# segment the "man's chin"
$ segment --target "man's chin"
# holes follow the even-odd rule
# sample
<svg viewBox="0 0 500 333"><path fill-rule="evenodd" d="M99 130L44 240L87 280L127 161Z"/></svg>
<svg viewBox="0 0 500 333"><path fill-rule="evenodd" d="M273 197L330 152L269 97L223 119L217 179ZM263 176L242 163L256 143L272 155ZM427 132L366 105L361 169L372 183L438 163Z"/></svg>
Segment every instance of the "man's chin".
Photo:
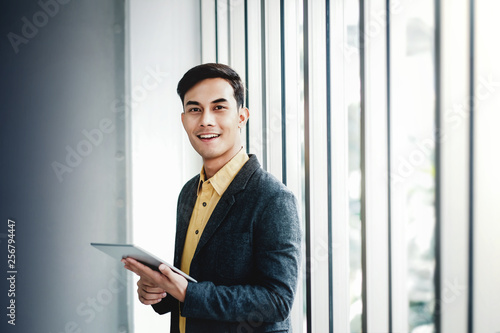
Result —
<svg viewBox="0 0 500 333"><path fill-rule="evenodd" d="M206 149L202 150L200 149L195 151L201 156L204 161L208 161L210 160L217 159L221 155L219 152L215 151L207 151Z"/></svg>

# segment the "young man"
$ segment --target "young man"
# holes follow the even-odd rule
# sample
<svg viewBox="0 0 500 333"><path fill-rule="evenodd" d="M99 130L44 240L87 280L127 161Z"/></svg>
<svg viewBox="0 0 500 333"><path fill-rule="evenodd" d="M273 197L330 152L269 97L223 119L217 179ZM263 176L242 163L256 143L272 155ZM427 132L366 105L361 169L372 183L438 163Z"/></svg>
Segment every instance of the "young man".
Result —
<svg viewBox="0 0 500 333"><path fill-rule="evenodd" d="M138 290L139 299L143 304L151 305L158 314L172 312L171 332L291 332L289 314L293 303L299 270L301 234L296 200L292 193L279 181L262 169L255 156L246 154L242 148L240 132L248 120L249 112L244 106L244 87L238 74L228 66L219 64L204 64L190 69L180 81L177 90L183 104L182 122L193 148L202 156L203 166L201 173L186 183L179 196L178 202L174 265L193 277L198 283L190 282L164 265L159 266L160 272L154 271L130 258L123 260L125 267L139 275Z"/></svg>

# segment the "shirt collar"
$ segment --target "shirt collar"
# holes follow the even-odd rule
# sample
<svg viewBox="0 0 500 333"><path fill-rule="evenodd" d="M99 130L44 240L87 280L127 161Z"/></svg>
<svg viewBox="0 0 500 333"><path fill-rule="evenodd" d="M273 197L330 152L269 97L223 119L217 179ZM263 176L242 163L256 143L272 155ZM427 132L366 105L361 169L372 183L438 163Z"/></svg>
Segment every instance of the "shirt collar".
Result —
<svg viewBox="0 0 500 333"><path fill-rule="evenodd" d="M200 182L199 180L197 195L199 195L201 191L201 187L203 182L208 181L210 182L219 196L223 196L222 195L245 163L250 159L243 148L235 155L235 156L220 169L217 173L207 180L205 178L205 174L203 166L200 175Z"/></svg>

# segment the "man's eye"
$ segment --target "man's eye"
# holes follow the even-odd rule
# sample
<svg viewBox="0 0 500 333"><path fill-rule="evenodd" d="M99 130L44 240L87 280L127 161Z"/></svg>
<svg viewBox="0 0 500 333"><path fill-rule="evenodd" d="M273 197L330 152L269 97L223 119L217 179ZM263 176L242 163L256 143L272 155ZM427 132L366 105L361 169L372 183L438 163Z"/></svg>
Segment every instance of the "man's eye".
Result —
<svg viewBox="0 0 500 333"><path fill-rule="evenodd" d="M225 108L226 107L222 105L218 105L214 108L217 110L220 110Z"/></svg>
<svg viewBox="0 0 500 333"><path fill-rule="evenodd" d="M189 109L189 112L199 112L200 110L200 108L193 108Z"/></svg>

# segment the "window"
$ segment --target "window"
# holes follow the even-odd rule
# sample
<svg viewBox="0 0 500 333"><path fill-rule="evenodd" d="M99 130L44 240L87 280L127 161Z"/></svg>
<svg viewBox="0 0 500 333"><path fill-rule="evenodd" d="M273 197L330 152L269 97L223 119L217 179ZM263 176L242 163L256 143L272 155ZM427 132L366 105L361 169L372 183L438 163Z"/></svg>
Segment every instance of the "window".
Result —
<svg viewBox="0 0 500 333"><path fill-rule="evenodd" d="M479 144L474 142L473 119L466 118L470 100L477 102L477 94L466 92L480 89L485 77L474 77L474 62L467 61L476 48L473 43L474 11L475 1L462 0L455 6L439 0L316 0L247 1L214 0L202 2L202 40L206 41L203 60L226 61L245 74L249 91L247 103L252 112L247 131L247 149L258 156L266 168L291 188L302 203L305 236L303 277L293 314L294 332L329 332L395 331L416 333L465 330L466 322L473 322L474 293L467 281L473 278L474 240L474 196L469 187L480 174L475 174L472 154ZM459 286L469 286L451 300L447 296L456 280ZM456 104L462 102L460 126L451 128L457 121ZM244 39L246 48L234 46ZM453 239L443 231L457 233ZM468 141L472 149L463 150Z"/></svg>

